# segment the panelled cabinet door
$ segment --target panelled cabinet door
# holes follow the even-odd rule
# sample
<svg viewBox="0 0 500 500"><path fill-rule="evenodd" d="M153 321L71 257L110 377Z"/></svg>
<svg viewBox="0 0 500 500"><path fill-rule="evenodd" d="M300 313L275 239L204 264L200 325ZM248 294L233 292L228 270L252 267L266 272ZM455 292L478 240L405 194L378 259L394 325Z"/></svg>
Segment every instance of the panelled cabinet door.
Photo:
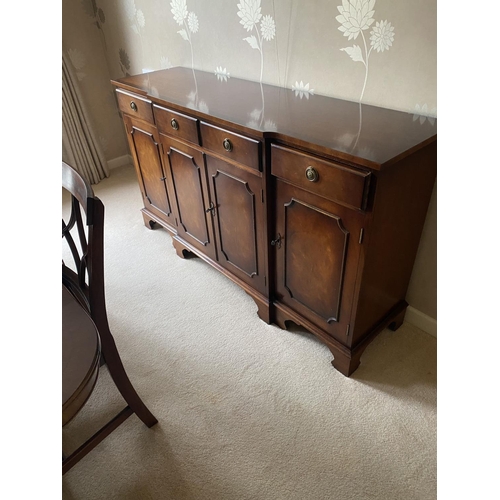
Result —
<svg viewBox="0 0 500 500"><path fill-rule="evenodd" d="M208 193L203 153L160 133L160 139L163 146L164 163L172 184L177 217L177 232L179 237L211 258L216 261L216 252L213 233L213 217Z"/></svg>
<svg viewBox="0 0 500 500"><path fill-rule="evenodd" d="M130 150L132 154L144 202L145 208L165 222L174 227L175 225L175 219L169 194L167 187L167 179L162 165L158 132L155 127L140 120L134 119L124 114L124 119Z"/></svg>
<svg viewBox="0 0 500 500"><path fill-rule="evenodd" d="M265 216L262 186L262 179L258 173L254 174L248 171L211 156L207 154L206 159L210 193L214 208L214 220L219 264L260 292L265 293L266 288L265 265Z"/></svg>
<svg viewBox="0 0 500 500"><path fill-rule="evenodd" d="M360 242L363 214L349 209L285 183L277 179L276 213L277 219L276 234L271 244L275 247L276 267L276 300L289 307L345 344L349 344L349 325L360 250Z"/></svg>

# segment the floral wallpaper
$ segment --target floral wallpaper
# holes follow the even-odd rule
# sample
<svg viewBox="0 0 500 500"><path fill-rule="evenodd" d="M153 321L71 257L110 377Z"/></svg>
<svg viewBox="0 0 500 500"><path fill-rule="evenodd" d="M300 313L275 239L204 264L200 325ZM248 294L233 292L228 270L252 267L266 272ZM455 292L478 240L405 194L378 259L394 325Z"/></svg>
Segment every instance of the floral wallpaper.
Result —
<svg viewBox="0 0 500 500"><path fill-rule="evenodd" d="M326 95L409 112L419 124L435 120L437 112L436 90L437 58L437 0L307 0L97 0L62 0L62 47L67 51L80 81L83 94L99 128L98 133L109 161L129 154L110 79L175 66L185 66L210 72L221 81L239 77L288 88L297 99L314 99L314 95ZM261 109L249 110L249 122L266 123L264 100ZM207 105L194 93L189 97L190 107L200 109Z"/></svg>
<svg viewBox="0 0 500 500"><path fill-rule="evenodd" d="M63 0L63 50L67 50L82 86L101 122L106 122L101 135L107 135L108 157L113 158L119 148L126 154L126 141L117 137L123 133L116 119L117 111L112 99L103 95L113 91L105 80L180 65L211 72L219 79L240 77L290 88L300 98L308 99L316 93L405 111L435 119L437 111L436 92L436 0L307 0L213 0L209 2L201 0ZM105 113L114 118L104 119Z"/></svg>

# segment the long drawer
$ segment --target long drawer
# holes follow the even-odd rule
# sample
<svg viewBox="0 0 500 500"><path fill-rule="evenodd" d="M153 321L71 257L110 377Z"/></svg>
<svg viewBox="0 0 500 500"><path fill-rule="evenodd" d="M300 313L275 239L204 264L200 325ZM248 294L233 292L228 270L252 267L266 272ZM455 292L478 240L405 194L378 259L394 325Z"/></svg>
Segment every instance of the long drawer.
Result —
<svg viewBox="0 0 500 500"><path fill-rule="evenodd" d="M333 201L361 210L365 209L371 173L365 171L353 169L331 161L322 160L302 152L272 143L271 148L271 174L303 189Z"/></svg>

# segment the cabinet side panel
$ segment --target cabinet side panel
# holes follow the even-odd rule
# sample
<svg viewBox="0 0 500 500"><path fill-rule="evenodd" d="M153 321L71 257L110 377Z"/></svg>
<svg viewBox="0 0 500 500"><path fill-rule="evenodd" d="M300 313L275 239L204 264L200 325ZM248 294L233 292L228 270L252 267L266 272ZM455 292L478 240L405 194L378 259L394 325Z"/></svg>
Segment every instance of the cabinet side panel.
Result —
<svg viewBox="0 0 500 500"><path fill-rule="evenodd" d="M436 153L437 143L434 142L378 174L372 219L365 242L365 261L359 288L355 323L352 340L354 345L371 332L374 326L385 318L391 309L405 299L428 207L436 176Z"/></svg>

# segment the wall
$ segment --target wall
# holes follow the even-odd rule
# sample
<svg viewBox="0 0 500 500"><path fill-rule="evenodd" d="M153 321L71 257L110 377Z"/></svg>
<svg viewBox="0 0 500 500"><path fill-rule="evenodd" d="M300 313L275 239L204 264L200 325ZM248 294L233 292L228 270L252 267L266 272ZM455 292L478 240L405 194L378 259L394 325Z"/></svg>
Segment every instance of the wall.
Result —
<svg viewBox="0 0 500 500"><path fill-rule="evenodd" d="M307 88L311 94L322 94L414 113L417 120L433 120L436 115L437 17L437 0L307 0L133 0L63 0L63 49L71 52L76 70L81 74L82 89L95 116L108 160L128 153L109 79L172 66L186 66L211 72L218 70L237 77L293 88ZM411 305L436 319L436 189L432 199L408 295Z"/></svg>

